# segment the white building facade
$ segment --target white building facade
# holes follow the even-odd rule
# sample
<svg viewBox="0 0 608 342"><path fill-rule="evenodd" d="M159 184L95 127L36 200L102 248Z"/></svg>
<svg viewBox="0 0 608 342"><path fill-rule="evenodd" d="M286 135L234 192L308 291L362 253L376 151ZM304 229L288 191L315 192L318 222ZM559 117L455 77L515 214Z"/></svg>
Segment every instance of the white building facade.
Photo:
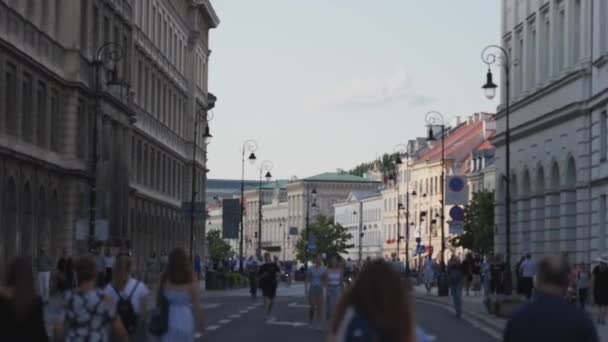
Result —
<svg viewBox="0 0 608 342"><path fill-rule="evenodd" d="M383 254L383 205L382 196L379 191L365 192L352 192L345 201L334 204L334 222L347 228L352 237L349 243L352 246L343 257L347 259L355 260L371 258L372 259L381 258Z"/></svg>
<svg viewBox="0 0 608 342"><path fill-rule="evenodd" d="M511 132L511 251L512 261L529 251L537 256L558 251L567 254L574 262L587 262L606 252L606 195L608 191L608 137L608 31L607 26L608 2L601 0L549 0L537 1L503 0L502 45L518 63L511 67L510 128ZM505 89L503 76L501 102L497 116L497 135L493 142L497 149L496 163L497 169L496 216L497 232L495 240L497 253L505 251L505 183L501 181L505 174Z"/></svg>

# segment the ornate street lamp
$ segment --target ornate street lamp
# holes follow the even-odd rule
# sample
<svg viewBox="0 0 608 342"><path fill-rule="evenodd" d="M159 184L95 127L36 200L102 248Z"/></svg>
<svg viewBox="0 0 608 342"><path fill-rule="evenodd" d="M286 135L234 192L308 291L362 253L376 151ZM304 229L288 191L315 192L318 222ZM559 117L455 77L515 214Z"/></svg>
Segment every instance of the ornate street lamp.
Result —
<svg viewBox="0 0 608 342"><path fill-rule="evenodd" d="M96 247L95 234L95 230L97 218L96 212L97 202L97 163L99 158L98 143L98 121L102 113L101 106L101 100L103 93L101 75L102 70L107 72L106 77L110 79L106 82L106 87L115 86L121 87L127 89L127 95L130 85L126 81L118 78L117 64L125 58L125 51L120 44L112 42L107 42L97 49L92 64L94 68L95 102L95 114L93 120L93 126L91 150L91 169L89 201L89 248L91 251Z"/></svg>
<svg viewBox="0 0 608 342"><path fill-rule="evenodd" d="M253 140L247 140L243 143L242 150L242 171L240 199L241 203L240 208L240 228L239 251L239 264L241 272L245 271L244 270L243 265L243 257L244 227L243 218L245 209L244 194L245 163L245 156L248 151L250 156L247 158L251 165L255 164L257 157L256 159L255 151L257 150L258 146L257 142Z"/></svg>
<svg viewBox="0 0 608 342"><path fill-rule="evenodd" d="M262 176L266 170L265 178L269 183L272 177L270 171L273 167L273 163L268 160L264 160L260 165L259 171L259 175L258 202L259 202L258 209L258 245L257 254L258 258L262 257L261 249L262 251L262 221L263 217L262 210L263 203L262 186Z"/></svg>
<svg viewBox="0 0 608 342"><path fill-rule="evenodd" d="M316 210L317 208L317 204L316 200L317 196L317 191L314 187L310 190L310 183L305 182L306 198L306 203L307 203L306 207L305 230L305 236L306 240L305 242L304 261L304 265L306 270L308 267L309 250L310 234L310 213L311 209ZM312 198L312 203L310 202Z"/></svg>
<svg viewBox="0 0 608 342"><path fill-rule="evenodd" d="M489 45L482 50L481 57L482 61L487 65L488 69L486 76L486 82L482 87L488 100L495 98L497 85L493 81L491 69L491 65L496 65L503 68L505 73L505 135L505 175L503 179L505 186L505 222L506 244L506 269L503 287L505 294L511 294L512 290L511 271L511 246L510 242L511 234L511 220L510 209L511 205L510 184L510 127L509 123L510 105L510 69L511 57L507 50L500 46L496 45Z"/></svg>
<svg viewBox="0 0 608 342"><path fill-rule="evenodd" d="M198 130L198 126L201 121L205 123L205 130L202 136L204 144L209 144L212 136L210 135L209 123L213 118L213 113L208 111L214 108L217 98L211 93L207 93L207 102L205 107L201 108L201 112L204 112L204 116L199 116L199 112L195 113L194 124L194 131L192 143L193 146L191 178L191 192L190 215L190 256L193 261L194 259L194 248L196 237L195 238L196 203L196 197L197 193L196 188L196 163ZM208 170L205 162L205 177ZM201 210L205 210L203 205Z"/></svg>
<svg viewBox="0 0 608 342"><path fill-rule="evenodd" d="M445 192L444 188L445 182L445 129L446 125L444 117L442 114L436 111L431 111L426 113L425 118L428 128L428 134L427 141L435 141L433 127L439 125L441 128L441 180L440 178L441 204L440 216L441 222L440 226L441 246L441 266L438 292L440 296L447 296L448 294L447 280L445 276L446 265L445 262Z"/></svg>

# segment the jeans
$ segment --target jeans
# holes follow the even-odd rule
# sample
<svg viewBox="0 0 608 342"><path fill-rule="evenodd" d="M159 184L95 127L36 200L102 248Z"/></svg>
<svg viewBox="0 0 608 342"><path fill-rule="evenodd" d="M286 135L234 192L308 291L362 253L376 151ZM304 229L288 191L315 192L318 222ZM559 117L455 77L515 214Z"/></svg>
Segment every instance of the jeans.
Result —
<svg viewBox="0 0 608 342"><path fill-rule="evenodd" d="M40 295L42 298L43 302L47 302L49 299L49 293L50 275L50 271L45 271L43 272L38 272L38 282Z"/></svg>
<svg viewBox="0 0 608 342"><path fill-rule="evenodd" d="M451 284L450 287L450 291L452 298L456 314L457 317L461 317L462 311L462 283L459 283L455 284Z"/></svg>

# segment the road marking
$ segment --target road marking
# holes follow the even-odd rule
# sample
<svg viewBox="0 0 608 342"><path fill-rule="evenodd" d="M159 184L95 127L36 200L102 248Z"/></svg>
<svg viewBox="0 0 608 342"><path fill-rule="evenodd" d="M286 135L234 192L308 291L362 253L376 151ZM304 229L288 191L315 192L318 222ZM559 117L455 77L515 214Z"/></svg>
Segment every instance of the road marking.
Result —
<svg viewBox="0 0 608 342"><path fill-rule="evenodd" d="M229 318L236 319L241 317L241 315L239 314L234 314L228 317L231 317Z"/></svg>
<svg viewBox="0 0 608 342"><path fill-rule="evenodd" d="M467 322L479 330L484 332L493 338L500 341L503 336L495 330L481 324L474 319L469 318L469 313L463 312L461 319ZM418 298L415 298L415 301L429 305L432 305L443 309L446 311L453 313L453 308L447 304L442 304L431 301Z"/></svg>
<svg viewBox="0 0 608 342"><path fill-rule="evenodd" d="M241 314L245 314L249 312L249 310L243 309L245 310L240 310L239 313Z"/></svg>
<svg viewBox="0 0 608 342"><path fill-rule="evenodd" d="M206 327L206 330L211 331L217 330L220 326L218 325L208 325L210 326Z"/></svg>
<svg viewBox="0 0 608 342"><path fill-rule="evenodd" d="M296 302L295 302L288 304L288 307L295 308L310 308L310 305L306 304L300 304Z"/></svg>
<svg viewBox="0 0 608 342"><path fill-rule="evenodd" d="M221 320L217 323L222 324L226 324L232 321L229 319L224 319L222 320Z"/></svg>
<svg viewBox="0 0 608 342"><path fill-rule="evenodd" d="M287 326L298 327L306 326L308 323L293 321L282 321L270 320L265 323L267 324L283 326Z"/></svg>
<svg viewBox="0 0 608 342"><path fill-rule="evenodd" d="M220 306L220 304L216 303L209 303L207 304L203 304L203 308L205 309L209 309L216 308Z"/></svg>

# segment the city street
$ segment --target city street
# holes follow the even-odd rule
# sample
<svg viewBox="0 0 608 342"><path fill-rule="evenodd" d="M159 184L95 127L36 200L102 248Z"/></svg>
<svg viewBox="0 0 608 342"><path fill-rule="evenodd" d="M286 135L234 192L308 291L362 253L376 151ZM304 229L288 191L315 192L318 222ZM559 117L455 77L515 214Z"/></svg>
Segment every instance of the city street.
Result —
<svg viewBox="0 0 608 342"><path fill-rule="evenodd" d="M309 327L307 320L307 307L303 292L303 288L301 284L288 288L280 288L277 297L274 314L275 320L264 322L264 315L260 297L254 302L248 296L246 291L240 290L216 294L212 292L206 292L204 303L207 326L203 337L205 341L224 342L251 340L256 341L284 341L288 338L290 342L324 341L324 334ZM426 302L416 301L414 310L416 317L416 322L427 334L435 336L437 341L453 341L455 336L467 336L467 341L484 342L491 342L497 340L463 320L456 319L451 311Z"/></svg>

